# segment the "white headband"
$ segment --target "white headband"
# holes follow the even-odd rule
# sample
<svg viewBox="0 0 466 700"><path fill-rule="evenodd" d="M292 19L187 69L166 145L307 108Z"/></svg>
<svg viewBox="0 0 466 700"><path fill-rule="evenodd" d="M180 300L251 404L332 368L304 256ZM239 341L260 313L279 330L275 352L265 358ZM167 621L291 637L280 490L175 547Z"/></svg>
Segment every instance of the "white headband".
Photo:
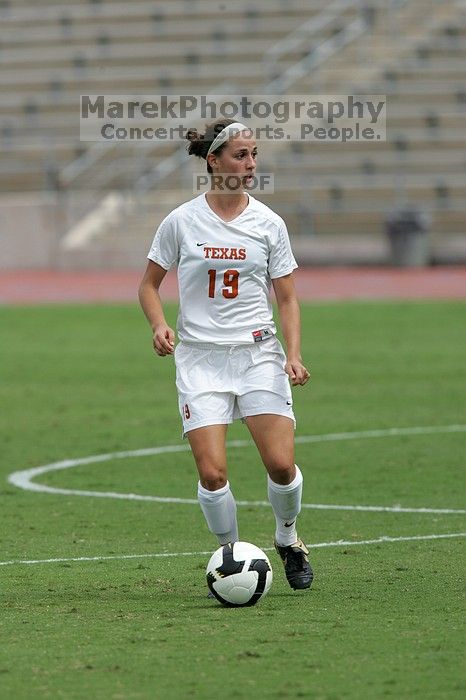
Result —
<svg viewBox="0 0 466 700"><path fill-rule="evenodd" d="M225 142L228 141L231 136L238 135L239 132L246 130L251 130L242 123L236 122L234 124L228 125L221 130L215 138L209 148L207 155L208 155L215 150L221 145Z"/></svg>

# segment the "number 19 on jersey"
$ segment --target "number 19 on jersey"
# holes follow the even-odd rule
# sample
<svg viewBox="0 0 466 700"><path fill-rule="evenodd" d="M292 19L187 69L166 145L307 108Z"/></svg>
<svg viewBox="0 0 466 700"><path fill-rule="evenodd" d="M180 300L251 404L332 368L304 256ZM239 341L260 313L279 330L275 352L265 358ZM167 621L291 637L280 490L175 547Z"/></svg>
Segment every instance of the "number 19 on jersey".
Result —
<svg viewBox="0 0 466 700"><path fill-rule="evenodd" d="M223 277L223 283L222 294L225 299L232 299L238 297L239 287L239 271L230 269L224 272ZM212 269L208 271L209 279L209 297L214 299L216 292L216 288L217 270Z"/></svg>

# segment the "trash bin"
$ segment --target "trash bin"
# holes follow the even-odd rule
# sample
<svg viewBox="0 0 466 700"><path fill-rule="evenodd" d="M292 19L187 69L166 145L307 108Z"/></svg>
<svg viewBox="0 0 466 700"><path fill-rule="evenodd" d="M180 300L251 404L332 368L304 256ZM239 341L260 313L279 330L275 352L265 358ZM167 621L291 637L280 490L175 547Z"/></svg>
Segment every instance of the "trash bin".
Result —
<svg viewBox="0 0 466 700"><path fill-rule="evenodd" d="M385 221L385 227L389 244L391 264L397 266L422 266L430 264L431 252L430 219L425 213L413 208L406 208L389 213Z"/></svg>

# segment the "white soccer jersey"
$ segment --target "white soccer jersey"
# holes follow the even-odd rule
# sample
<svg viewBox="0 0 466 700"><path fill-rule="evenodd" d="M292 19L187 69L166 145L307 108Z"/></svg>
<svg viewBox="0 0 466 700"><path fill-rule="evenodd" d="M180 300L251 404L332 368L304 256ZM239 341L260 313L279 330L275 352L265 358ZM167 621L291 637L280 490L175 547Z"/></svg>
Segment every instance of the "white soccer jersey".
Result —
<svg viewBox="0 0 466 700"><path fill-rule="evenodd" d="M167 270L177 263L180 300L180 310L177 323L178 338L185 342L229 345L252 343L276 332L269 293L272 280L291 273L297 266L291 248L285 223L276 213L250 195L248 205L240 215L230 222L224 222L209 206L204 193L179 206L164 219L157 230L148 258Z"/></svg>

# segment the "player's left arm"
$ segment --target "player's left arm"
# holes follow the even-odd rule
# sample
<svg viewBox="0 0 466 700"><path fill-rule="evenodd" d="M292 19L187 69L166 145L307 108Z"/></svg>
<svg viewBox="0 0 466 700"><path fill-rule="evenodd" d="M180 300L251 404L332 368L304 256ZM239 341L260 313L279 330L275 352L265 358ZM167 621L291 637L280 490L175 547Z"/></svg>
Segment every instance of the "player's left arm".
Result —
<svg viewBox="0 0 466 700"><path fill-rule="evenodd" d="M304 365L301 356L301 335L300 310L293 279L291 274L271 280L273 285L278 307L281 327L286 345L287 358L285 369L291 380L293 386L306 384L310 376L309 372Z"/></svg>

